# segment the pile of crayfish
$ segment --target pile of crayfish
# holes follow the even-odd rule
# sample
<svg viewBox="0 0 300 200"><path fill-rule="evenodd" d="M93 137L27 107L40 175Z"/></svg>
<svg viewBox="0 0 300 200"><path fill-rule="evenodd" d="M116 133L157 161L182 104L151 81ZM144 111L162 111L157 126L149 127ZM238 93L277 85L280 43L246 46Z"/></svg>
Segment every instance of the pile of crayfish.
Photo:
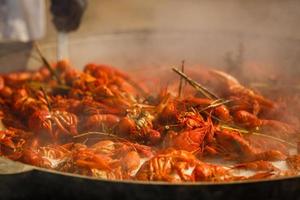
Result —
<svg viewBox="0 0 300 200"><path fill-rule="evenodd" d="M156 91L145 82L137 80L143 76L130 76L114 67L101 64L87 64L81 72L75 68L67 61L63 60L35 71L14 72L0 75L0 117L2 125L0 133L0 155L10 159L39 167L105 179L148 181L187 182L201 181L214 182L235 181L256 179L273 178L298 174L300 170L300 156L297 152L299 118L291 114L283 102L278 102L254 90L242 85L237 79L222 71L208 69L193 80L184 70L172 69L172 81L168 81L168 87L162 87ZM276 161L286 162L286 170L276 166ZM241 169L251 171L247 176L240 173Z"/></svg>

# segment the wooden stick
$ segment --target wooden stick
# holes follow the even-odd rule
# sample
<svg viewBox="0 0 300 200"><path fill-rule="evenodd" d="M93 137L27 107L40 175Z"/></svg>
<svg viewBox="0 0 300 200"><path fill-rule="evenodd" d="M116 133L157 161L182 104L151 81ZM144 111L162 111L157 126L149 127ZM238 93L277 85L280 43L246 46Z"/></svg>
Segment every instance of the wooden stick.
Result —
<svg viewBox="0 0 300 200"><path fill-rule="evenodd" d="M74 138L74 139L83 137L87 136L91 136L93 135L98 136L96 135L100 136L103 136L110 137L122 140L124 140L129 141L126 139L121 137L108 133L102 132L93 131L89 132L83 133L72 137Z"/></svg>
<svg viewBox="0 0 300 200"><path fill-rule="evenodd" d="M59 82L57 83L61 83L60 79L59 78L59 77L56 72L52 67L48 61L43 54L37 43L34 43L34 47L36 48L37 52L39 55L42 61L50 72L53 78L54 78Z"/></svg>
<svg viewBox="0 0 300 200"><path fill-rule="evenodd" d="M176 68L172 68L172 70L182 77L192 86L198 91L200 92L206 97L213 100L215 99L219 99L219 97L213 93L211 92L203 86L195 81L193 80L184 73L179 70Z"/></svg>
<svg viewBox="0 0 300 200"><path fill-rule="evenodd" d="M178 97L180 98L182 94L183 80L182 76L180 76L180 80L178 92ZM183 59L181 67L181 72L184 73L184 66L185 62Z"/></svg>
<svg viewBox="0 0 300 200"><path fill-rule="evenodd" d="M40 89L42 92L44 96L47 103L48 107L51 112L52 108L52 107L48 98L48 96L46 92L43 87L40 87Z"/></svg>
<svg viewBox="0 0 300 200"><path fill-rule="evenodd" d="M261 133L249 131L244 129L236 128L231 127L226 125L223 125L219 126L223 129L225 129L235 131L246 134L251 134L267 138L274 140L278 142L284 143L293 147L296 147L296 145L279 138L278 138L268 135Z"/></svg>
<svg viewBox="0 0 300 200"><path fill-rule="evenodd" d="M234 100L225 100L219 99L215 101L211 104L204 108L199 111L200 112L202 112L208 110L208 109L217 107L231 102Z"/></svg>

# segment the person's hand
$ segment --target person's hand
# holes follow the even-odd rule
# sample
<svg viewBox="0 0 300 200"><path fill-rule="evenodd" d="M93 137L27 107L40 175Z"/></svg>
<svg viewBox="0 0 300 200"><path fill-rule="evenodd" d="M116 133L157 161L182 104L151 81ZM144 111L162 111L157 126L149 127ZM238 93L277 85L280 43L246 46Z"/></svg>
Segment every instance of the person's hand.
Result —
<svg viewBox="0 0 300 200"><path fill-rule="evenodd" d="M57 30L63 32L70 32L75 30L79 27L81 20L83 14L87 6L87 0L51 0L51 6L50 10L53 15L53 19L52 20Z"/></svg>

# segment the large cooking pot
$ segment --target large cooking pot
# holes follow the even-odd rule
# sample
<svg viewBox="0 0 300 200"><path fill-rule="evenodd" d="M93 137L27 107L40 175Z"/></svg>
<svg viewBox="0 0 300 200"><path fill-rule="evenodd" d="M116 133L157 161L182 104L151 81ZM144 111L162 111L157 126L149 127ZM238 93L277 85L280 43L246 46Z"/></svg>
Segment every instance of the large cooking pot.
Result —
<svg viewBox="0 0 300 200"><path fill-rule="evenodd" d="M224 200L229 199L281 199L299 199L300 177L289 177L278 179L259 181L231 182L232 183L188 183L174 184L158 182L112 181L98 179L66 173L57 172L40 168L34 167L0 158L0 189L1 195L0 199L31 199L35 198L50 199L135 199L220 199Z"/></svg>
<svg viewBox="0 0 300 200"><path fill-rule="evenodd" d="M272 72L291 78L295 77L299 70L294 65L300 61L300 40L281 37L273 38L266 36L252 34L240 34L229 32L218 33L214 32L180 32L176 31L164 32L139 31L135 32L108 34L99 35L87 38L72 40L70 44L70 59L78 68L82 68L84 64L89 62L108 63L130 71L145 70L151 74L161 75L161 68L167 69L171 66L179 65L182 59L186 60L187 65L196 68L198 64L223 68L229 67L228 59L234 60L241 59L243 68L239 73L245 74L253 80L268 81L270 73L257 73L257 69L253 63L257 63L261 72ZM139 199L251 199L259 198L264 199L297 199L300 188L300 177L292 177L270 180L227 183L211 183L175 184L151 182L117 181L110 181L48 170L30 166L0 158L0 199L31 198L35 197L51 199L63 198L74 199L92 198ZM18 49L0 57L0 68L5 71L13 70L12 66L23 66L30 70L40 65L26 50ZM55 60L55 44L50 44L40 46L48 60Z"/></svg>

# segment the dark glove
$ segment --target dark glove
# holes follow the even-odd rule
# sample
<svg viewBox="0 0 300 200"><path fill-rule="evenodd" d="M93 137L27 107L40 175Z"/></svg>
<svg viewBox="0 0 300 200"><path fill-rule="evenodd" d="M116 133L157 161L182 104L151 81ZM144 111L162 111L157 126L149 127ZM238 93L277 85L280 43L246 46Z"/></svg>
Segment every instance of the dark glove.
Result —
<svg viewBox="0 0 300 200"><path fill-rule="evenodd" d="M85 0L51 0L51 7L50 9L53 15L53 19L52 20L57 30L63 32L68 32L76 30L79 26L81 21L82 16L87 6L87 1Z"/></svg>

